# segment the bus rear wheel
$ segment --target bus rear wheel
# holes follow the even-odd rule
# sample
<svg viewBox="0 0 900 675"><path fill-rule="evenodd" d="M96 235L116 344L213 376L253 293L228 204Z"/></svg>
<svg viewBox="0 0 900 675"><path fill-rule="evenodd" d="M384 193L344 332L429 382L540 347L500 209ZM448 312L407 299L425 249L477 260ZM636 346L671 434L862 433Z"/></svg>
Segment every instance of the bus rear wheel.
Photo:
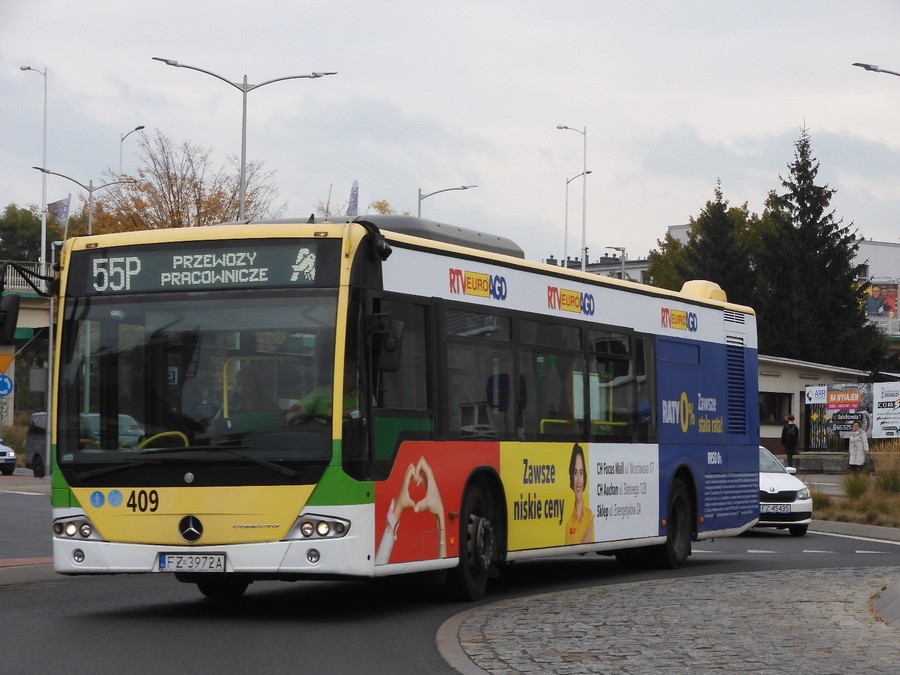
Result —
<svg viewBox="0 0 900 675"><path fill-rule="evenodd" d="M494 515L490 500L486 497L481 487L473 485L466 490L462 504L460 523L460 558L458 566L450 572L448 580L448 589L452 598L465 601L478 600L484 595L496 553L495 528L493 522Z"/></svg>
<svg viewBox="0 0 900 675"><path fill-rule="evenodd" d="M669 498L667 516L667 535L666 542L653 548L654 560L660 568L667 569L682 568L691 553L692 519L693 509L691 503L689 492L683 480L677 479L672 482Z"/></svg>

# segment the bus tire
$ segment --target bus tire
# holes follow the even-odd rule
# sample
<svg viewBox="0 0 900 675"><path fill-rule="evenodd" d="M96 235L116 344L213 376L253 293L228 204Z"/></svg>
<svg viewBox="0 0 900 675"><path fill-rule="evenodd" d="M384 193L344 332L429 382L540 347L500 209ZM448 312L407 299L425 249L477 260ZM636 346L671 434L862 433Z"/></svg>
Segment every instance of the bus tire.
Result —
<svg viewBox="0 0 900 675"><path fill-rule="evenodd" d="M655 547L653 551L657 566L664 569L677 569L683 567L691 552L692 524L692 507L689 492L683 480L676 478L673 482L670 490L667 513L667 533L666 542Z"/></svg>
<svg viewBox="0 0 900 675"><path fill-rule="evenodd" d="M496 527L493 522L495 516L491 501L486 496L482 487L474 484L467 488L463 498L460 521L459 544L459 565L450 572L448 578L448 591L452 599L467 601L477 600L483 597L492 566L495 560L497 544L495 538Z"/></svg>
<svg viewBox="0 0 900 675"><path fill-rule="evenodd" d="M225 577L227 578L207 579L201 579L196 581L197 587L204 596L212 600L223 601L235 600L241 597L249 586L249 581L240 577L234 578Z"/></svg>

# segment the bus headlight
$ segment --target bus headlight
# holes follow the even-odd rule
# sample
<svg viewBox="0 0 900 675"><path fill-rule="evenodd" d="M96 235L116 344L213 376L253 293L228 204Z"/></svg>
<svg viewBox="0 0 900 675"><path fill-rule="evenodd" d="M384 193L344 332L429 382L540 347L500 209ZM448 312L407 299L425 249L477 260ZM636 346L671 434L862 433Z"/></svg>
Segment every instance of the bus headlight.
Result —
<svg viewBox="0 0 900 675"><path fill-rule="evenodd" d="M298 518L285 539L333 539L345 536L350 528L350 522L339 518L310 514L305 514Z"/></svg>
<svg viewBox="0 0 900 675"><path fill-rule="evenodd" d="M54 536L58 538L63 538L83 540L102 541L102 538L96 530L91 521L85 515L79 516L72 516L55 520L52 526Z"/></svg>

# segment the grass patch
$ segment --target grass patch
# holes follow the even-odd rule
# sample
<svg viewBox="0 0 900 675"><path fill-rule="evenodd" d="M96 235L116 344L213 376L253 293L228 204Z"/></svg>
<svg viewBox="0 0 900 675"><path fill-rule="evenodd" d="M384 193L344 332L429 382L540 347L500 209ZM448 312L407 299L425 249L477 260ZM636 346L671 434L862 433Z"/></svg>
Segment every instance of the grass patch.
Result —
<svg viewBox="0 0 900 675"><path fill-rule="evenodd" d="M846 498L834 498L813 492L814 518L824 520L858 523L900 528L900 454L894 452L880 453L876 455L876 471L875 475L865 474L847 474L842 481Z"/></svg>

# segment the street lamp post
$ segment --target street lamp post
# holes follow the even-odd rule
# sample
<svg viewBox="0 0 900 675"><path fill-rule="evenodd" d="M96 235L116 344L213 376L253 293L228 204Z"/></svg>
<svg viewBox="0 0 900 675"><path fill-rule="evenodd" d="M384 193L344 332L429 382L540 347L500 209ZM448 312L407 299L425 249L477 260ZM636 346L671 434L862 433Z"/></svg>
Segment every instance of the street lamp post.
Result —
<svg viewBox="0 0 900 675"><path fill-rule="evenodd" d="M607 249L614 250L621 254L621 279L625 281L625 255L626 247L618 246L608 246Z"/></svg>
<svg viewBox="0 0 900 675"><path fill-rule="evenodd" d="M424 199L439 193L458 190L465 190L478 187L477 185L463 185L461 186L442 189L432 192L423 195L421 187L418 190L418 201L417 216L421 218L421 204Z"/></svg>
<svg viewBox="0 0 900 675"><path fill-rule="evenodd" d="M571 182L585 174L590 174L592 171L586 171L566 180L565 214L564 237L564 247L563 264L568 270L568 255L567 251L568 235L568 187Z"/></svg>
<svg viewBox="0 0 900 675"><path fill-rule="evenodd" d="M855 66L860 67L868 71L890 74L896 76L900 76L900 72L897 72L880 68L879 66L870 64L862 63L854 63L851 65Z"/></svg>
<svg viewBox="0 0 900 675"><path fill-rule="evenodd" d="M144 125L139 125L130 131L124 134L120 134L120 152L119 171L119 175L123 174L122 173L123 163L123 145L124 141L127 137L133 133L145 129Z"/></svg>
<svg viewBox="0 0 900 675"><path fill-rule="evenodd" d="M582 222L582 241L581 245L582 253L582 271L586 271L587 252L586 243L586 177L588 172L586 168L586 125L583 131L569 126L560 124L556 129L563 130L571 130L583 135L583 199Z"/></svg>
<svg viewBox="0 0 900 675"><path fill-rule="evenodd" d="M119 184L131 183L136 182L132 179L115 181L94 187L92 180L86 185L70 177L63 174L48 170L42 167L31 167L40 171L46 175L55 175L66 179L78 185L89 193L88 205L88 235L92 234L92 224L93 196L94 192L104 188Z"/></svg>
<svg viewBox="0 0 900 675"><path fill-rule="evenodd" d="M157 57L152 57L153 60L160 61L170 66L190 69L210 75L236 88L242 92L243 103L242 122L240 179L239 194L239 220L243 221L245 217L246 187L246 140L247 118L247 96L249 92L272 83L292 79L316 79L324 76L338 74L334 72L315 72L305 75L294 75L271 79L255 85L248 84L246 75L244 75L242 83L233 82L222 76L208 70L180 63L176 60Z"/></svg>
<svg viewBox="0 0 900 675"><path fill-rule="evenodd" d="M42 199L41 222L41 241L39 259L40 273L45 275L46 248L47 226L47 191L46 174L42 178ZM43 147L42 162L45 167L48 162L47 156L48 105L47 104L48 79L46 66L42 71L27 65L19 67L23 71L33 71L43 76L44 83L43 120Z"/></svg>

